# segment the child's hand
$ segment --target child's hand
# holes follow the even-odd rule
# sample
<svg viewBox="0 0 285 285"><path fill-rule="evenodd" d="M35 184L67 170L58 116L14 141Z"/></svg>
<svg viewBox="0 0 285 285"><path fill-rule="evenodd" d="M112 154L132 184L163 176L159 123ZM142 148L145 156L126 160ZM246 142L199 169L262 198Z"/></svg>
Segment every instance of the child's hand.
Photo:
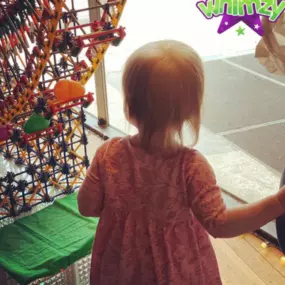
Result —
<svg viewBox="0 0 285 285"><path fill-rule="evenodd" d="M285 186L281 187L281 188L277 194L277 197L280 203L284 209L285 212Z"/></svg>

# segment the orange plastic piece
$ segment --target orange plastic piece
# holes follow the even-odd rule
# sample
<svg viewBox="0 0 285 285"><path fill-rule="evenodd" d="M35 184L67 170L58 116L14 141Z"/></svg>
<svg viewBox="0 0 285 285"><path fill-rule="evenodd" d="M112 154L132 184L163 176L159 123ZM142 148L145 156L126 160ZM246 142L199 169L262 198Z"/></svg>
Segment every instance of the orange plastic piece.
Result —
<svg viewBox="0 0 285 285"><path fill-rule="evenodd" d="M78 98L84 96L85 92L85 88L80 82L71 80L64 79L57 82L54 88L54 94L56 98L60 101L66 101Z"/></svg>

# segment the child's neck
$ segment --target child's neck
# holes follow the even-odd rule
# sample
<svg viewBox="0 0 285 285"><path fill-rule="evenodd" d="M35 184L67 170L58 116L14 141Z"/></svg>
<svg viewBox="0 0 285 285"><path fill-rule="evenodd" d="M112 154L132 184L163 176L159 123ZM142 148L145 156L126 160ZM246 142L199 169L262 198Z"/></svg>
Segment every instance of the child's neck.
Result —
<svg viewBox="0 0 285 285"><path fill-rule="evenodd" d="M169 137L165 139L165 134L159 133L155 133L152 137L152 139L150 143L150 151L153 152L161 151L170 152L177 151L181 146L173 137ZM132 144L139 147L141 146L141 142L140 133L137 134L130 138L132 139L131 140Z"/></svg>

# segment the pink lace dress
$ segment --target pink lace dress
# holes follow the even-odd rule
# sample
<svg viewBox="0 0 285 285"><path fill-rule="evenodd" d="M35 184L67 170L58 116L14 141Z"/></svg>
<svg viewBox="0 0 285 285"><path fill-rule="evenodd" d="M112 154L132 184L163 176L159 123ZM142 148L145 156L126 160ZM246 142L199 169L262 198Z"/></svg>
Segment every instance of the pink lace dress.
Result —
<svg viewBox="0 0 285 285"><path fill-rule="evenodd" d="M225 206L212 169L204 157L197 151L185 147L174 155L168 157L159 153L151 155L139 148L132 146L128 137L113 139L105 143L98 149L90 167L86 178L81 187L80 192L89 202L89 216L100 216L100 220L97 230L92 253L91 276L91 285L218 285L222 284L216 259L208 234L206 230L224 220Z"/></svg>

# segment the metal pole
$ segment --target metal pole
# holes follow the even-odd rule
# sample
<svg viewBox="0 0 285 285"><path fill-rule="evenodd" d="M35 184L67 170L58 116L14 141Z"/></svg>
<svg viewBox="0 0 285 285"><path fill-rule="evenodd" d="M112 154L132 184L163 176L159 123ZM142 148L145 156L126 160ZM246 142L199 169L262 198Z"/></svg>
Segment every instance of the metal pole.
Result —
<svg viewBox="0 0 285 285"><path fill-rule="evenodd" d="M106 79L104 59L103 59L97 69L95 76L96 98L97 103L98 119L98 125L103 127L107 127L109 124L108 104L107 95ZM90 18L90 22L101 19L101 16L100 9L91 9L89 13ZM88 4L91 8L94 4L94 0L88 0Z"/></svg>

